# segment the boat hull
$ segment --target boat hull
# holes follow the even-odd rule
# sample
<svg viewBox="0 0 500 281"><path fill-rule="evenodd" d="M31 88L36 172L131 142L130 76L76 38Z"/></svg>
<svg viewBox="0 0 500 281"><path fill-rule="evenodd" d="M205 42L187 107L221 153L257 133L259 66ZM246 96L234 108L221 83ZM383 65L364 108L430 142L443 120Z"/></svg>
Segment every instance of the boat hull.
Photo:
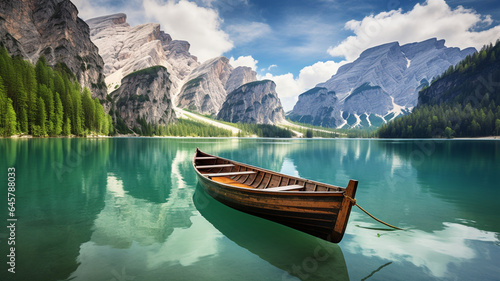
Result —
<svg viewBox="0 0 500 281"><path fill-rule="evenodd" d="M344 234L352 204L351 200L345 197L346 190L317 192L311 191L268 191L264 189L254 189L237 187L212 180L195 169L197 173L199 180L205 192L215 199L224 204L240 211L266 219L298 230L331 242L337 243L340 242ZM351 181L353 189L349 197L353 198L357 183L356 181Z"/></svg>

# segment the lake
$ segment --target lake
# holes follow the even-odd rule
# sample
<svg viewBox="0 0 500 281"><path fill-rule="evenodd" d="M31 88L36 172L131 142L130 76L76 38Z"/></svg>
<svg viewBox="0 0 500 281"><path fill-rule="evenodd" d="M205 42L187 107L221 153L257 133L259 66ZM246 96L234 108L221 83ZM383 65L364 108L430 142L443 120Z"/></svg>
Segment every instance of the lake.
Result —
<svg viewBox="0 0 500 281"><path fill-rule="evenodd" d="M3 226L0 231L1 280L357 280L499 280L500 272L500 140L379 140L357 139L227 139L151 138L57 139L0 139L0 170ZM406 229L402 231L390 231L354 207L343 240L338 244L332 244L283 226L233 210L208 197L199 186L191 161L196 147L212 154L280 172L345 187L350 179L358 179L357 203L382 220ZM10 252L7 192L7 170L10 166L15 168L15 274L8 272L7 256Z"/></svg>

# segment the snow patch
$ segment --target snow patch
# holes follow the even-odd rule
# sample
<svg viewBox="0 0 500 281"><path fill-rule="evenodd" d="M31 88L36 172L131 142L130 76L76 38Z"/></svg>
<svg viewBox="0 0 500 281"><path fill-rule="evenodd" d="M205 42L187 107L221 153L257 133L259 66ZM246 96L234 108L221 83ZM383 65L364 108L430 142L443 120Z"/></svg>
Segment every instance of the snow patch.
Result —
<svg viewBox="0 0 500 281"><path fill-rule="evenodd" d="M385 120L384 116L378 114L374 114L375 116L381 118L385 124L387 124L387 120Z"/></svg>
<svg viewBox="0 0 500 281"><path fill-rule="evenodd" d="M366 115L366 119L369 125L370 128L372 126L369 116L370 118L370 114L366 112L364 114Z"/></svg>
<svg viewBox="0 0 500 281"><path fill-rule="evenodd" d="M361 120L360 116L354 113L354 118L355 116L356 120L355 124L352 125L351 128L358 127L360 127L361 121Z"/></svg>
<svg viewBox="0 0 500 281"><path fill-rule="evenodd" d="M404 114L403 111L404 110L406 109L405 106L401 106L396 104L394 101L394 97L391 96L391 97L393 108L391 111L390 110L386 116L391 113L394 113L394 116L388 121L392 120L398 116Z"/></svg>
<svg viewBox="0 0 500 281"><path fill-rule="evenodd" d="M340 117L342 120L342 124L340 124L340 125L336 127L336 129L340 129L346 125L347 124L347 120L343 118L343 111L340 111Z"/></svg>

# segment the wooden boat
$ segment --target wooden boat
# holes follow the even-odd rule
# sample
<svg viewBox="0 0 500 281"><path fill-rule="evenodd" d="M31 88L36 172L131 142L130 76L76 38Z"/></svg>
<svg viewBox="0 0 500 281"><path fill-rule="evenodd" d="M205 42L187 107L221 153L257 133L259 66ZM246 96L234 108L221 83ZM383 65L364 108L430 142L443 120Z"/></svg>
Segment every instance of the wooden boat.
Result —
<svg viewBox="0 0 500 281"><path fill-rule="evenodd" d="M355 202L354 198L358 182L354 180L350 180L346 188L286 175L219 157L207 154L197 148L193 160L193 166L204 189L209 195L222 203L240 211L267 219L312 235L334 243L339 243L344 235L351 209Z"/></svg>
<svg viewBox="0 0 500 281"><path fill-rule="evenodd" d="M266 220L233 209L217 201L207 194L200 185L196 189L193 195L193 202L200 214L228 239L262 259L275 267L289 274L280 274L281 280L291 280L293 275L299 279L316 280L349 280L346 262L340 246L323 240L319 240L312 236ZM312 257L317 258L317 262L314 266L314 270L306 270L313 268L308 263L304 266L304 261ZM253 279L257 279L263 274L256 274ZM247 258L238 260L243 263L247 262ZM267 276L268 279L279 279L271 276ZM239 266L236 260L233 266ZM302 267L301 271L296 269ZM298 265L297 268L291 265Z"/></svg>

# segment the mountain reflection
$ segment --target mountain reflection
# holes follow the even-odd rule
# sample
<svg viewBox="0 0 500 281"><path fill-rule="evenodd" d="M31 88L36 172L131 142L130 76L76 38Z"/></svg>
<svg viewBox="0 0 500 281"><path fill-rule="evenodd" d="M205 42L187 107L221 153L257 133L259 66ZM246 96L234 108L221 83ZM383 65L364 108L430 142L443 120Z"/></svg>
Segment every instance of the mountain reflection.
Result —
<svg viewBox="0 0 500 281"><path fill-rule="evenodd" d="M112 142L105 140L53 139L22 139L20 140L0 140L0 153L7 156L5 161L0 163L1 171L7 171L6 165L16 168L16 215L18 219L16 223L16 276L17 280L63 280L78 267L76 259L79 254L80 245L90 239L93 221L104 206L106 175L105 169L112 149ZM1 188L0 198L7 198L6 189ZM4 248L7 244L2 241L1 253L7 253Z"/></svg>
<svg viewBox="0 0 500 281"><path fill-rule="evenodd" d="M168 263L179 263L184 266L197 262L200 258L215 254L217 250L215 240L221 235L216 231L210 231L211 227L205 220L201 220L193 214L192 189L184 188L193 181L185 174L190 171L192 151L169 148L169 142L152 142L128 154L114 155L122 165L113 167L107 177L105 200L105 206L94 221L92 236L89 241L81 245L78 261L81 266L70 276L76 280L84 280L101 279L105 276L110 276L110 269L120 260L131 272L141 269L155 270ZM123 163L134 163L132 169ZM128 146L128 141L117 145Z"/></svg>
<svg viewBox="0 0 500 281"><path fill-rule="evenodd" d="M348 279L359 280L368 276L381 280L393 279L402 276L410 280L436 279L457 280L496 280L500 270L495 263L500 257L500 226L498 222L500 190L497 183L500 166L500 141L378 140L337 140L200 139L138 138L82 139L55 139L0 139L1 172L12 166L16 168L16 212L17 218L16 277L20 280L148 280L232 280L243 278L281 280L307 279L314 280ZM353 209L344 240L337 246L285 227L235 211L215 201L205 207L196 189L198 181L192 167L192 157L196 147L206 152L275 171L341 186L345 186L350 178L359 180L357 202L377 217L408 230L387 232L377 229L381 227L357 209ZM0 234L0 252L7 252L5 228ZM7 198L7 189L1 188L0 198ZM321 261L314 257L317 248ZM321 259L326 252L330 258Z"/></svg>

